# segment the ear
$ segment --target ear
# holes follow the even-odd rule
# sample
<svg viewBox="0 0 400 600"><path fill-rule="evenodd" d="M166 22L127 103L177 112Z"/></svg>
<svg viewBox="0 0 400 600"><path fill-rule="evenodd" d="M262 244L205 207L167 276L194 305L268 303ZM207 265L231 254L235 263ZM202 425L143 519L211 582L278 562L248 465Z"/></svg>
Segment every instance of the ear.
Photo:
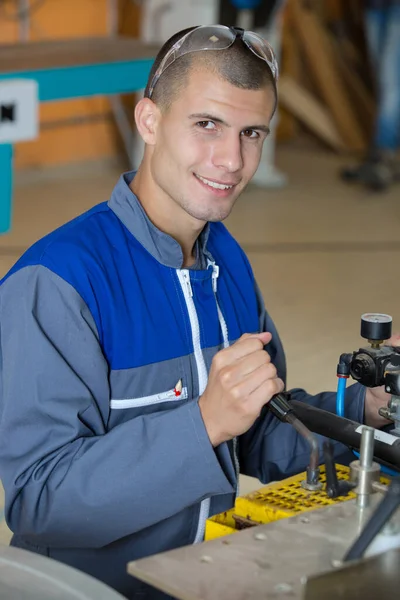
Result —
<svg viewBox="0 0 400 600"><path fill-rule="evenodd" d="M142 98L137 104L135 108L135 122L140 135L145 143L151 145L155 145L157 127L160 117L160 111L154 102L147 98Z"/></svg>

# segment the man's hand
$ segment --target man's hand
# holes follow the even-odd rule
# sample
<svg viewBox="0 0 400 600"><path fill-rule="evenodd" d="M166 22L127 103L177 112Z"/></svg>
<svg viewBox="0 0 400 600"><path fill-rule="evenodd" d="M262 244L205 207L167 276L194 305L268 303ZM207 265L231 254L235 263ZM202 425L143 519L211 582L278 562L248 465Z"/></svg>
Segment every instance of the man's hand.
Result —
<svg viewBox="0 0 400 600"><path fill-rule="evenodd" d="M382 427L389 424L390 422L379 415L378 410L382 407L386 407L388 402L390 399L390 394L386 393L384 387L380 385L380 387L366 389L365 405L364 420L365 424L377 428ZM396 334L389 339L386 343L386 345L396 346L400 346L400 334Z"/></svg>
<svg viewBox="0 0 400 600"><path fill-rule="evenodd" d="M214 356L210 371L208 385L199 400L199 406L205 426L211 442L214 447L247 431L253 424L260 414L262 408L276 394L284 390L284 382L277 377L277 371L264 347L272 338L270 333L251 334L245 334L233 345L219 352Z"/></svg>

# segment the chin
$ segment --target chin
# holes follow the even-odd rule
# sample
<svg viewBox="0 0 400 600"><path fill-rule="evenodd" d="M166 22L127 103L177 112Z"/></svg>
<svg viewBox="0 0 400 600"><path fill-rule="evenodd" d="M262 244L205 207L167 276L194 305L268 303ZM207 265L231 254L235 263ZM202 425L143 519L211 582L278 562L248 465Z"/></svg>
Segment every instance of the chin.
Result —
<svg viewBox="0 0 400 600"><path fill-rule="evenodd" d="M218 214L211 214L207 220L209 222L221 222L225 220L230 214L231 213L231 209L222 213L222 212Z"/></svg>
<svg viewBox="0 0 400 600"><path fill-rule="evenodd" d="M225 220L230 214L237 199L237 195L235 198L223 199L212 199L199 197L197 201L193 201L194 197L193 196L190 202L183 202L181 205L189 215L199 221L206 222L219 222Z"/></svg>
<svg viewBox="0 0 400 600"><path fill-rule="evenodd" d="M230 214L232 210L232 207L229 207L229 209L221 210L213 210L205 211L201 213L197 211L188 212L195 218L201 221L208 222L220 222L226 219Z"/></svg>

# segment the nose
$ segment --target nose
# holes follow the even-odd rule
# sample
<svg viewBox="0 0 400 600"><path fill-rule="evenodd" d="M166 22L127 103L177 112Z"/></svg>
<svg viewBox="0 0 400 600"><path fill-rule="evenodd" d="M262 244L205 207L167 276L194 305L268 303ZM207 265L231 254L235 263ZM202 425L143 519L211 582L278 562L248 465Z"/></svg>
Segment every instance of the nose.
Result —
<svg viewBox="0 0 400 600"><path fill-rule="evenodd" d="M213 165L220 169L224 169L226 172L233 173L239 171L243 166L243 158L241 140L237 135L223 135L219 140L215 142L213 157Z"/></svg>

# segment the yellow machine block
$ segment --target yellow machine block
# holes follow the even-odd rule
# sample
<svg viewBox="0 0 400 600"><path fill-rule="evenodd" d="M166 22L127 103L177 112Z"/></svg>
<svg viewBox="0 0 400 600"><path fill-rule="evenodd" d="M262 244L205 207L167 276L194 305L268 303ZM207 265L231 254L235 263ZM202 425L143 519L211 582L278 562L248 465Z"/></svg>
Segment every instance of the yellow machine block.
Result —
<svg viewBox="0 0 400 600"><path fill-rule="evenodd" d="M235 533L238 529L235 521L233 518L233 514L235 513L235 509L233 508L228 511L221 513L210 518L206 521L205 534L205 540L209 541L216 538L222 537L226 535Z"/></svg>
<svg viewBox="0 0 400 600"><path fill-rule="evenodd" d="M306 474L302 473L282 481L267 485L258 490L247 495L236 499L235 507L228 511L212 517L207 520L205 534L205 541L236 532L241 529L240 520L245 520L263 524L293 516L300 513L309 511L346 501L357 497L352 491L346 496L330 499L325 492L326 479L325 474L325 466L320 466L320 477L323 487L321 491L313 492L306 490L301 486L301 482L305 480ZM350 471L349 467L336 465L338 480L348 480ZM389 478L381 477L381 483L389 483Z"/></svg>

